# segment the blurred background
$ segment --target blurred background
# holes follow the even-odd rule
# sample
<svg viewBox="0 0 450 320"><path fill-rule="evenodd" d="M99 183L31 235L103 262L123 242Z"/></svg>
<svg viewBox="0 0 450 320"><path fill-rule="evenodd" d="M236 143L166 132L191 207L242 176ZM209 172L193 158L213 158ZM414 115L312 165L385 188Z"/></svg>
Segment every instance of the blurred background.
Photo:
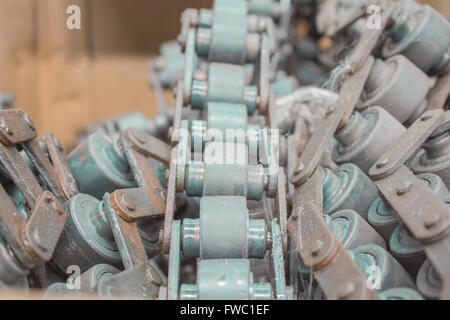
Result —
<svg viewBox="0 0 450 320"><path fill-rule="evenodd" d="M16 106L26 110L36 123L40 134L52 131L66 146L73 142L77 130L94 121L137 109L149 117L157 112L155 98L148 82L148 59L158 53L158 47L161 42L175 38L180 30L180 15L185 7L210 7L213 0L11 0L0 0L0 91L10 91L14 96ZM66 25L66 8L74 4L81 7L81 30L67 30ZM428 3L442 13L450 16L450 0L417 0L422 3Z"/></svg>

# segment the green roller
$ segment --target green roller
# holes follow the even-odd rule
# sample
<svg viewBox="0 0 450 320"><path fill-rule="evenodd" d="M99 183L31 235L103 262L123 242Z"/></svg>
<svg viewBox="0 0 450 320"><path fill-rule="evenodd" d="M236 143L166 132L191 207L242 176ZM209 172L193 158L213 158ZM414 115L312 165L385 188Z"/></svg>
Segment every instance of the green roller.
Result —
<svg viewBox="0 0 450 320"><path fill-rule="evenodd" d="M270 283L254 283L253 274L250 270L250 264L249 260L243 259L213 259L209 260L201 260L198 264L197 279L196 284L182 284L180 288L180 300L268 300L273 299L273 295L272 288Z"/></svg>

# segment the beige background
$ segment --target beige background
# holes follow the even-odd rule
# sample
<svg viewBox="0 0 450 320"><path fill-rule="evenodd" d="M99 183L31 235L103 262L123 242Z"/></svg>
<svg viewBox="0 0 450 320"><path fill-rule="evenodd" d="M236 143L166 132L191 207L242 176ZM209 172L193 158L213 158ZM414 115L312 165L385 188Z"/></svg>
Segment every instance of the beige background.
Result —
<svg viewBox="0 0 450 320"><path fill-rule="evenodd" d="M65 144L72 143L76 130L95 120L112 116L118 113L137 109L148 115L154 114L156 110L154 96L148 85L147 76L147 62L149 57L157 51L159 42L175 38L179 31L179 16L184 7L210 7L211 0L7 0L0 0L0 90L12 91L16 98L16 105L29 113L37 124L40 134L51 131ZM82 7L82 30L68 30L65 26L66 16L65 9L71 4L76 4ZM450 0L426 0L442 12L450 15Z"/></svg>

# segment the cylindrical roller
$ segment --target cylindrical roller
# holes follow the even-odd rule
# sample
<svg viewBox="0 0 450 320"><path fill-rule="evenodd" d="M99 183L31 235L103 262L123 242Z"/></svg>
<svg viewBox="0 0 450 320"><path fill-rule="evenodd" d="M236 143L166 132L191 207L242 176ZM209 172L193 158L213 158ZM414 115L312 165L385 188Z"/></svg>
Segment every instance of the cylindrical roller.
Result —
<svg viewBox="0 0 450 320"><path fill-rule="evenodd" d="M368 221L381 236L385 239L386 243L390 243L391 236L398 224L400 219L394 210L384 198L381 194L372 204L369 209L368 216ZM440 177L436 175L427 173L417 175L417 177L425 182L437 196L443 199L449 197L450 197L450 193Z"/></svg>
<svg viewBox="0 0 450 320"><path fill-rule="evenodd" d="M400 219L394 210L384 198L381 194L371 205L368 212L368 221L373 228L380 234L387 243L389 243L392 234L396 227L399 223Z"/></svg>
<svg viewBox="0 0 450 320"><path fill-rule="evenodd" d="M180 288L180 300L262 300L273 299L273 293L270 283L254 283L252 271L250 271L249 260L243 259L212 259L208 260L200 260L198 264L197 279L196 284L182 284Z"/></svg>
<svg viewBox="0 0 450 320"><path fill-rule="evenodd" d="M388 57L399 54L403 55L425 72L433 74L437 73L443 69L449 61L450 57L449 53L450 39L450 22L428 5L423 5L411 9L407 8L403 8L397 11L393 18L396 23L390 28L390 35L384 44L382 50L383 57Z"/></svg>
<svg viewBox="0 0 450 320"><path fill-rule="evenodd" d="M202 259L235 258L263 258L265 254L268 234L264 219L249 219L248 211L245 197L218 196L216 197L202 197L200 201L200 219L184 219L182 227L182 246L184 255L198 257Z"/></svg>
<svg viewBox="0 0 450 320"><path fill-rule="evenodd" d="M107 263L119 267L121 266L121 259L112 231L105 213L103 211L103 203L91 196L79 193L64 204L65 208L68 213L64 230L61 235L53 256L53 260L64 273L69 265L78 265L83 273L94 265L101 263Z"/></svg>
<svg viewBox="0 0 450 320"><path fill-rule="evenodd" d="M372 244L376 244L386 249L386 245L384 240L362 217L352 210L343 210L334 213L329 216L324 216L327 222L339 241L346 249L351 250L363 245Z"/></svg>
<svg viewBox="0 0 450 320"><path fill-rule="evenodd" d="M403 267L384 249L382 247L375 245L365 245L351 251L354 260L366 276L369 282L374 289L381 291L398 287L402 287L415 288L413 280Z"/></svg>
<svg viewBox="0 0 450 320"><path fill-rule="evenodd" d="M419 151L411 161L410 165L412 170L416 173L425 173L427 172L436 174L442 179L448 188L450 188L450 130L436 136L429 138L423 146L423 150Z"/></svg>
<svg viewBox="0 0 450 320"><path fill-rule="evenodd" d="M11 251L3 241L0 237L0 287L5 286L11 286L15 287L28 288L27 276L30 270L25 269L15 257Z"/></svg>
<svg viewBox="0 0 450 320"><path fill-rule="evenodd" d="M346 126L336 132L335 136L338 141L333 151L333 159L338 164L351 162L357 165L363 172L367 173L370 168L392 145L406 130L404 126L384 109L380 107L372 107L361 113L355 112Z"/></svg>
<svg viewBox="0 0 450 320"><path fill-rule="evenodd" d="M368 176L361 171L356 165L349 163L338 167L334 172L328 169L324 169L323 186L323 202L324 200L323 210L325 214L331 214L331 213L346 209L351 209L358 213L366 220L369 207L378 195L378 189Z"/></svg>
<svg viewBox="0 0 450 320"><path fill-rule="evenodd" d="M380 299L385 300L424 300L424 299L420 294L420 293L413 289L409 288L394 288L381 292L379 295Z"/></svg>
<svg viewBox="0 0 450 320"><path fill-rule="evenodd" d="M426 110L427 106L426 97L431 85L431 82L427 75L410 61L403 56L398 55L390 58L385 61L377 59L366 83L365 90L363 93L363 107L379 106L385 109L401 123L412 123Z"/></svg>
<svg viewBox="0 0 450 320"><path fill-rule="evenodd" d="M117 189L135 187L136 183L131 172L127 161L120 150L117 144L101 133L94 133L89 136L74 149L69 153L68 158L70 168L77 183L80 192L91 195L100 200L106 192L112 192Z"/></svg>
<svg viewBox="0 0 450 320"><path fill-rule="evenodd" d="M404 224L399 224L395 229L392 235L389 243L389 247L392 254L397 260L409 273L414 279L419 271L419 269L426 257L425 256L424 248L421 242L414 238L411 234L407 229Z"/></svg>
<svg viewBox="0 0 450 320"><path fill-rule="evenodd" d="M438 299L442 288L442 281L435 269L429 261L430 260L425 260L422 265L417 275L416 282L417 288L421 294L425 297L429 299Z"/></svg>

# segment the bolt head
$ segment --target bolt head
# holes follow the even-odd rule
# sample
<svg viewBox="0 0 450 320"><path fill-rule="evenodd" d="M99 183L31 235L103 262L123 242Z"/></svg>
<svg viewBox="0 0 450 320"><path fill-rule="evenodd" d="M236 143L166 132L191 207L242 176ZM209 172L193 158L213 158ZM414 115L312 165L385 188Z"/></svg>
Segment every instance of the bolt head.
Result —
<svg viewBox="0 0 450 320"><path fill-rule="evenodd" d="M323 242L319 240L317 240L314 244L311 251L311 255L314 257L318 256L321 251L323 246Z"/></svg>
<svg viewBox="0 0 450 320"><path fill-rule="evenodd" d="M425 228L430 229L434 227L438 224L441 219L441 217L437 214L433 214L426 217L423 223Z"/></svg>
<svg viewBox="0 0 450 320"><path fill-rule="evenodd" d="M400 186L396 188L396 192L399 196L404 194L410 191L411 187L412 187L412 182L410 181L403 181L401 185Z"/></svg>
<svg viewBox="0 0 450 320"><path fill-rule="evenodd" d="M388 163L389 165L389 159L387 158L383 158L383 159L376 163L376 167L378 168L382 168L386 166Z"/></svg>
<svg viewBox="0 0 450 320"><path fill-rule="evenodd" d="M132 211L133 211L136 209L136 205L133 199L128 195L125 195L124 193L120 199L121 204L123 204L127 210Z"/></svg>
<svg viewBox="0 0 450 320"><path fill-rule="evenodd" d="M132 130L134 138L139 142L139 143L144 144L147 142L147 136L143 132L136 130Z"/></svg>

